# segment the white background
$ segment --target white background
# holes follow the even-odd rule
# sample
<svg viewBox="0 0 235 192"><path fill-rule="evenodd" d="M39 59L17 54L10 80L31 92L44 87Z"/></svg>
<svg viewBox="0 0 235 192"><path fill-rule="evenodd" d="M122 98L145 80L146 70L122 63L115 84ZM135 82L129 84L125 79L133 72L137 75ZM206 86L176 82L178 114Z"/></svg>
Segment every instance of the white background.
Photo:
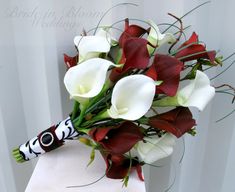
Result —
<svg viewBox="0 0 235 192"><path fill-rule="evenodd" d="M11 156L11 149L34 136L39 132L62 119L71 111L72 106L63 84L63 77L66 69L63 63L63 53L74 54L73 37L81 32L83 28L88 29L94 27L105 10L120 2L116 0L111 1L105 0L70 0L66 1L58 0L41 1L33 0L23 0L19 1L9 0L0 0L0 127L0 192L23 192L33 170L36 160L23 164L17 164ZM179 140L172 158L166 159L157 164L164 164L164 168L153 168L145 167L147 192L162 192L175 180L174 184L170 191L177 192L235 192L234 182L235 174L235 137L234 133L235 125L235 114L220 123L215 123L215 121L233 109L230 104L231 98L225 95L220 95L201 113L194 112L198 122L198 137L185 136L185 153L182 164L178 163L183 150L183 141ZM200 34L200 40L206 42L208 48L219 50L226 56L235 51L234 22L235 15L234 11L235 1L231 0L213 0L184 19L185 26L193 25L187 32L189 36L193 30ZM167 16L168 11L180 17L189 10L203 2L199 0L150 0L142 1L128 1L138 3L138 7L127 6L114 9L106 18L103 23L107 25L126 17L145 19L152 19L157 23L172 22L171 18ZM235 85L234 66L228 71L211 83L215 86L226 82ZM209 76L213 77L223 69L209 71ZM224 65L230 65L231 59Z"/></svg>

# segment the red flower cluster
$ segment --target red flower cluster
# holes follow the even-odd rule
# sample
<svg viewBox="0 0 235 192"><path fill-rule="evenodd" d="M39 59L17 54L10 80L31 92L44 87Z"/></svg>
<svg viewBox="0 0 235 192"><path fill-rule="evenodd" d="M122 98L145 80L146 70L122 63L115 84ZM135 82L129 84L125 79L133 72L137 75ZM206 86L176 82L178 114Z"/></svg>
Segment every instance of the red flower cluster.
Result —
<svg viewBox="0 0 235 192"><path fill-rule="evenodd" d="M89 133L93 140L100 144L103 148L102 153L107 165L107 177L114 178L124 178L127 174L129 170L130 164L130 159L124 156L124 154L131 150L131 149L138 141L142 140L144 136L140 128L135 124L129 121L126 121L121 124L117 126L112 127L98 128L92 129ZM140 165L137 160L132 160L132 168L136 169L141 180L142 179Z"/></svg>
<svg viewBox="0 0 235 192"><path fill-rule="evenodd" d="M105 160L107 166L106 173L107 177L117 179L124 178L128 173L128 171L136 170L140 179L143 180L141 169L141 163L136 159L132 159L131 164L129 158L124 155L135 145L135 144L143 139L144 135L140 127L130 121L126 121L121 124L117 126L109 127L104 127L92 129L89 133L93 140L100 144L102 148L101 152ZM189 109L184 107L178 107L170 111L154 116L150 118L148 124L152 127L158 130L163 130L171 133L177 137L180 137L191 129L196 124ZM130 164L132 165L130 170Z"/></svg>

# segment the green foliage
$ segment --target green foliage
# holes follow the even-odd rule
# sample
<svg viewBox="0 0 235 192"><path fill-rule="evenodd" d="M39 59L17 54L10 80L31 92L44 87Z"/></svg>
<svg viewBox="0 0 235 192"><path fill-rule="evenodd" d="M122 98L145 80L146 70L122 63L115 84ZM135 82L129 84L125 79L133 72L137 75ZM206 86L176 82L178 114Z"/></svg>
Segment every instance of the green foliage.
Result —
<svg viewBox="0 0 235 192"><path fill-rule="evenodd" d="M187 132L189 134L193 136L195 136L197 134L196 129L197 128L193 128Z"/></svg>

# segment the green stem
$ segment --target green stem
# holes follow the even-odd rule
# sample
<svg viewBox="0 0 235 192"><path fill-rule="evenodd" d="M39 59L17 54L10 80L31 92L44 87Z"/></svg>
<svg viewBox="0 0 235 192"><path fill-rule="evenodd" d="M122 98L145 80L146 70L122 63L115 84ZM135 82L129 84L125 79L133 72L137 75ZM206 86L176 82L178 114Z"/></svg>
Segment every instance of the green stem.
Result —
<svg viewBox="0 0 235 192"><path fill-rule="evenodd" d="M200 52L199 52L185 56L178 58L180 60L186 59L191 57L199 55L204 53L208 53L208 51L202 51Z"/></svg>
<svg viewBox="0 0 235 192"><path fill-rule="evenodd" d="M193 45L195 45L199 43L200 42L194 42L192 43L191 43L178 49L170 54L172 56L176 55L177 53Z"/></svg>
<svg viewBox="0 0 235 192"><path fill-rule="evenodd" d="M210 81L214 80L215 79L221 75L229 69L235 62L235 59L232 63L221 72L215 76L211 78L210 77Z"/></svg>
<svg viewBox="0 0 235 192"><path fill-rule="evenodd" d="M104 119L109 118L109 115L106 108L105 110L104 110L97 115L89 121L83 123L82 126L82 127L86 127L96 122Z"/></svg>
<svg viewBox="0 0 235 192"><path fill-rule="evenodd" d="M206 1L208 2L205 2L195 7L189 11L185 13L182 17L179 18L182 19L186 16L188 15L202 6L203 6L208 3L210 3L210 1ZM166 33L172 26L173 25L177 23L178 21L177 19L175 22L171 24L168 28L163 31L163 33Z"/></svg>
<svg viewBox="0 0 235 192"><path fill-rule="evenodd" d="M110 80L109 82L108 80L104 85L100 93L95 97L90 100L85 101L81 103L80 104L80 113L79 117L75 118L75 114L74 116L73 123L75 127L77 130L80 129L79 127L81 124L84 118L88 113L93 112L91 111L100 104L100 101L103 101L104 95L105 92L110 88L111 84ZM103 118L98 115L90 121L85 122L85 125L89 124L89 125L98 120L101 120L98 118ZM76 105L75 108L77 107Z"/></svg>
<svg viewBox="0 0 235 192"><path fill-rule="evenodd" d="M120 3L118 4L117 4L110 8L103 14L98 23L93 34L94 35L95 35L97 30L99 27L101 22L104 18L111 10L115 8L123 5L127 5L138 6L137 4L131 3Z"/></svg>
<svg viewBox="0 0 235 192"><path fill-rule="evenodd" d="M235 109L233 110L229 113L221 118L217 120L216 119L216 123L217 123L223 120L231 115L235 112Z"/></svg>
<svg viewBox="0 0 235 192"><path fill-rule="evenodd" d="M144 117L141 118L136 121L141 124L148 125L149 119L150 118Z"/></svg>
<svg viewBox="0 0 235 192"><path fill-rule="evenodd" d="M25 161L23 157L20 153L19 148L17 148L13 150L12 153L13 156L18 163L20 163L25 162Z"/></svg>
<svg viewBox="0 0 235 192"><path fill-rule="evenodd" d="M88 134L91 129L84 128L80 128L79 126L79 132L85 133L87 136Z"/></svg>
<svg viewBox="0 0 235 192"><path fill-rule="evenodd" d="M179 106L179 102L178 101L177 96L173 96L175 97L166 97L162 99L154 101L152 105L154 107L164 107L175 106Z"/></svg>
<svg viewBox="0 0 235 192"><path fill-rule="evenodd" d="M79 103L76 101L75 101L73 110L71 118L71 120L74 120L76 116L79 109Z"/></svg>
<svg viewBox="0 0 235 192"><path fill-rule="evenodd" d="M81 124L83 119L85 115L85 114L88 104L86 103L82 104L80 104L80 110L81 110L80 114L77 121L76 119L74 122L75 129L76 128L77 130L80 124Z"/></svg>
<svg viewBox="0 0 235 192"><path fill-rule="evenodd" d="M93 105L90 107L89 106L86 112L86 114L88 114L95 110L95 108L96 110L98 106L102 106L100 104L104 103L105 102L107 98L105 97L102 98Z"/></svg>
<svg viewBox="0 0 235 192"><path fill-rule="evenodd" d="M128 186L129 178L132 166L132 159L131 152L129 152L129 159L130 161L128 171L126 176L124 177L123 182L123 186L127 187Z"/></svg>
<svg viewBox="0 0 235 192"><path fill-rule="evenodd" d="M87 114L91 112L92 111L88 109L90 108L93 108L93 105L98 106L96 105L100 104L100 100L101 102L104 98L105 100L104 94L110 87L111 86L111 82L108 80L104 85L104 86L99 94L95 97L91 99L89 104L87 108L88 108L87 112L85 113Z"/></svg>

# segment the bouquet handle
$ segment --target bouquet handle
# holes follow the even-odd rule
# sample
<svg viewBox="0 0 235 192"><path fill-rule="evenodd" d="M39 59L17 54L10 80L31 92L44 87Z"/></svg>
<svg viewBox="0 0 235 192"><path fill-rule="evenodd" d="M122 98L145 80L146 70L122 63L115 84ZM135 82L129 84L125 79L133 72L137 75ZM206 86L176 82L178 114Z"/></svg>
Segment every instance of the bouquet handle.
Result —
<svg viewBox="0 0 235 192"><path fill-rule="evenodd" d="M13 155L15 158L17 162L24 162L37 157L40 155L53 150L62 146L65 141L65 140L69 140L78 138L79 136L83 134L83 133L77 131L74 127L70 118L69 116L68 118L58 123L43 131L37 136L31 139L17 148L13 150Z"/></svg>

